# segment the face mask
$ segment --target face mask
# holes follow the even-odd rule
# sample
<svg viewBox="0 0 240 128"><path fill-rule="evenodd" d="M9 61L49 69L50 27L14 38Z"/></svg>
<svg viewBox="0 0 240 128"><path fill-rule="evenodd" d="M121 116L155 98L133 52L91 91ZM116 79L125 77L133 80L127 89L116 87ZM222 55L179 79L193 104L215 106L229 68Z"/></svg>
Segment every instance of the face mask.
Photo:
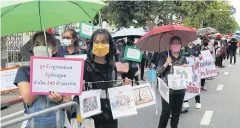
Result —
<svg viewBox="0 0 240 128"><path fill-rule="evenodd" d="M48 53L49 53L49 57L52 57L52 49L48 48L48 52L47 54L47 49L46 48L48 47L44 46L37 46L33 48L34 57L35 56L48 57Z"/></svg>
<svg viewBox="0 0 240 128"><path fill-rule="evenodd" d="M107 55L109 52L109 45L99 44L95 44L94 42L93 47L93 51L92 49L93 54L99 57L103 57Z"/></svg>
<svg viewBox="0 0 240 128"><path fill-rule="evenodd" d="M63 39L62 42L63 46L71 46L72 44L71 40L67 39Z"/></svg>
<svg viewBox="0 0 240 128"><path fill-rule="evenodd" d="M181 45L171 45L171 51L174 52L179 52L181 48Z"/></svg>

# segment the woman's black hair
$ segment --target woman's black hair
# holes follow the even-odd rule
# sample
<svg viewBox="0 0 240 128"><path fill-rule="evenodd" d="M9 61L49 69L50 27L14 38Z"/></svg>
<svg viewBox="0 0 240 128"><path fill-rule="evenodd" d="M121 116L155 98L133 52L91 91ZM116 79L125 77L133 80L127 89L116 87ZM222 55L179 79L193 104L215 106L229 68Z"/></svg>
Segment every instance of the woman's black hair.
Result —
<svg viewBox="0 0 240 128"><path fill-rule="evenodd" d="M64 33L68 31L72 32L71 33L71 36L75 39L74 43L74 47L78 47L79 45L79 40L77 32L73 29L68 29L63 32Z"/></svg>
<svg viewBox="0 0 240 128"><path fill-rule="evenodd" d="M105 41L106 39L109 43L109 52L105 57L107 62L110 66L114 66L114 61L113 56L114 52L113 41L111 34L105 29L99 29L95 31L94 32L91 37L90 39L88 52L88 57L89 57L91 61L93 61L95 56L92 52L94 40L95 40L97 35L104 35L105 37Z"/></svg>
<svg viewBox="0 0 240 128"><path fill-rule="evenodd" d="M182 43L182 42L181 38L177 36L173 36L170 40L170 45L174 40L178 40L180 43L181 45Z"/></svg>
<svg viewBox="0 0 240 128"><path fill-rule="evenodd" d="M39 32L38 32L34 34L32 39L33 47L35 43L36 45L37 42L40 43L44 42L45 44L45 40L44 33L43 31ZM47 32L46 33L46 37L47 43L53 46L54 47L56 47L56 40L55 36L54 36L51 34Z"/></svg>

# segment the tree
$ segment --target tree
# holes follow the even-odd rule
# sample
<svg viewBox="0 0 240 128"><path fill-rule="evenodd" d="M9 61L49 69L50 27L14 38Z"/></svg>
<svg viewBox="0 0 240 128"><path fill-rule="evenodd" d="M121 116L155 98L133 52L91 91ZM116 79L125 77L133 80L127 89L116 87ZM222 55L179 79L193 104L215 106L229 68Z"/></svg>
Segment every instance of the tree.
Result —
<svg viewBox="0 0 240 128"><path fill-rule="evenodd" d="M216 28L219 32L224 33L228 33L234 30L237 26L237 24L233 17L231 16L230 11L231 5L225 1L212 1L208 2L202 1L183 1L175 3L177 7L176 6L176 10L175 10L178 17L183 17L184 21L184 24L187 26L193 26L199 28L203 22L203 26L201 27L211 27Z"/></svg>
<svg viewBox="0 0 240 128"><path fill-rule="evenodd" d="M175 9L175 4L171 1L107 1L108 6L107 6L101 10L103 19L107 20L110 24L115 24L117 28L133 26L137 27L152 26L152 27L157 25L167 24L171 21L173 13L174 7Z"/></svg>

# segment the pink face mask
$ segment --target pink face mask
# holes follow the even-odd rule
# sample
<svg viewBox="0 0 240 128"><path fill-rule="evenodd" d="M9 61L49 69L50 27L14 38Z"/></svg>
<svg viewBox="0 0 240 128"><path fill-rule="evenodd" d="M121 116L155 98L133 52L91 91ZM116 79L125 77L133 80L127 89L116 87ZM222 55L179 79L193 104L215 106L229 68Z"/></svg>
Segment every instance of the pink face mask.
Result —
<svg viewBox="0 0 240 128"><path fill-rule="evenodd" d="M179 52L181 48L181 45L171 45L171 51L174 52Z"/></svg>

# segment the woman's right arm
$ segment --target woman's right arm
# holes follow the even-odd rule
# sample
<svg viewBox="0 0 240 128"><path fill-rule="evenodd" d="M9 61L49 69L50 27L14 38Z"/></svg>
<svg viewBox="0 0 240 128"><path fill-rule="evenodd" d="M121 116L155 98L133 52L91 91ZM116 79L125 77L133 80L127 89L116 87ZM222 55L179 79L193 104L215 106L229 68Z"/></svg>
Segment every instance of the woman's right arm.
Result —
<svg viewBox="0 0 240 128"><path fill-rule="evenodd" d="M20 82L16 85L18 85L19 91L22 97L25 104L30 105L36 100L37 96L38 95L31 95L30 92L30 83L28 82L22 81L24 82Z"/></svg>
<svg viewBox="0 0 240 128"><path fill-rule="evenodd" d="M15 85L18 86L19 91L22 97L25 104L30 105L36 100L37 96L33 95L31 95L30 90L30 82L29 84L30 78L29 71L30 71L29 67L23 67L25 66L21 67L20 67L17 72L14 82Z"/></svg>

